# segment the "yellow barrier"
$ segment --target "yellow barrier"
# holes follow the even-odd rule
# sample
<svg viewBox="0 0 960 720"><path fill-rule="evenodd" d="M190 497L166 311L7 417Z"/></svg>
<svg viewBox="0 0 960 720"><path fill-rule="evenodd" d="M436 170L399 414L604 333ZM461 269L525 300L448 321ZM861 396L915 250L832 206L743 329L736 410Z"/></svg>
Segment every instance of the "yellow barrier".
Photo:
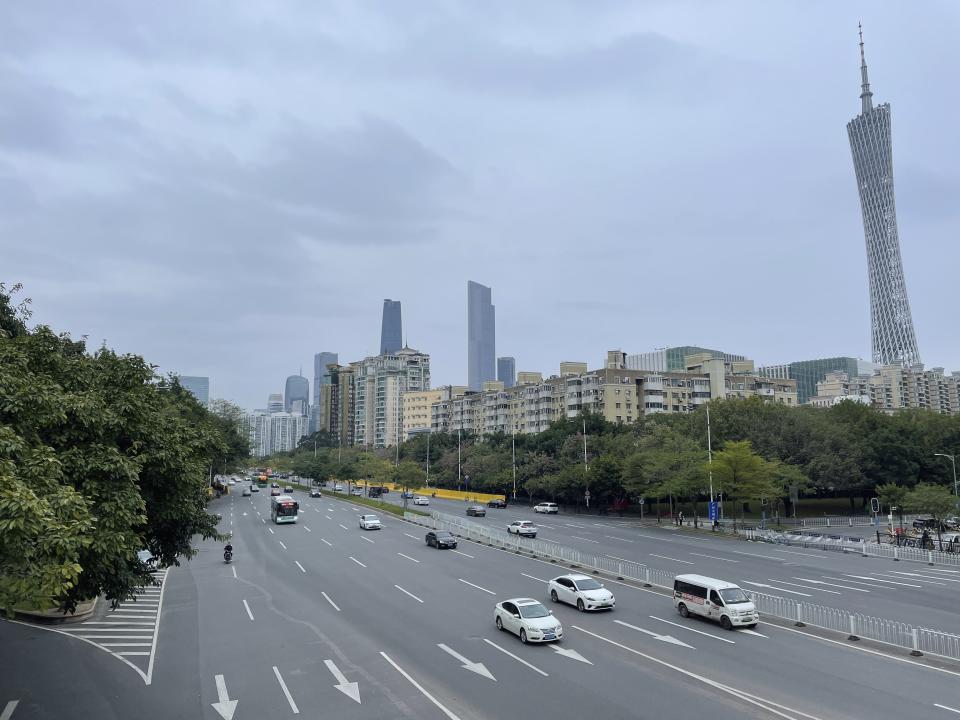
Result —
<svg viewBox="0 0 960 720"><path fill-rule="evenodd" d="M475 492L467 492L440 488L424 487L411 490L417 495L470 502L485 503L493 499L507 500L505 494L494 494ZM403 487L394 483L384 483L383 485L394 491L402 491ZM366 481L360 480L359 484L364 485ZM372 487L376 483L369 483ZM359 481L353 480L355 484Z"/></svg>

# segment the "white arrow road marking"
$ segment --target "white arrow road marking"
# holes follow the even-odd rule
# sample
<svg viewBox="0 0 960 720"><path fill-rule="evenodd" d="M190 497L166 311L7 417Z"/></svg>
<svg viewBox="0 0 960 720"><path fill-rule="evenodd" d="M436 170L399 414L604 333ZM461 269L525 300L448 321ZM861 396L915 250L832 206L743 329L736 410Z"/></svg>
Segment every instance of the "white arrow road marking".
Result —
<svg viewBox="0 0 960 720"><path fill-rule="evenodd" d="M938 703L934 703L934 706L948 711L953 713L960 714L960 710L947 706ZM0 716L0 720L4 720L4 716Z"/></svg>
<svg viewBox="0 0 960 720"><path fill-rule="evenodd" d="M693 562L656 554L651 553L649 554L651 557L655 557L681 563L688 564L694 564Z"/></svg>
<svg viewBox="0 0 960 720"><path fill-rule="evenodd" d="M510 652L493 642L485 638L484 641L498 650L537 672L543 676L548 678L548 674L525 660Z"/></svg>
<svg viewBox="0 0 960 720"><path fill-rule="evenodd" d="M332 547L332 543L331 543L324 538L321 538L321 541L325 543L327 545Z"/></svg>
<svg viewBox="0 0 960 720"><path fill-rule="evenodd" d="M7 702L5 707L2 713L0 713L0 720L10 720L11 716L18 705L20 700L13 700Z"/></svg>
<svg viewBox="0 0 960 720"><path fill-rule="evenodd" d="M304 567L298 562L300 561L295 561L295 563L298 567L303 573L306 573L306 571Z"/></svg>
<svg viewBox="0 0 960 720"><path fill-rule="evenodd" d="M420 603L423 603L424 601L418 597L414 595L400 586L395 584L394 587Z"/></svg>
<svg viewBox="0 0 960 720"><path fill-rule="evenodd" d="M585 658L573 649L563 648L555 644L551 644L550 647L559 654L584 663L593 665L593 663Z"/></svg>
<svg viewBox="0 0 960 720"><path fill-rule="evenodd" d="M799 595L805 597L811 597L811 594L805 593L767 584L748 581L742 581L742 583L764 588L768 588L777 590L791 594Z"/></svg>
<svg viewBox="0 0 960 720"><path fill-rule="evenodd" d="M416 559L402 553L398 552L397 554L400 556L419 564L421 562L420 561Z"/></svg>
<svg viewBox="0 0 960 720"><path fill-rule="evenodd" d="M438 643L438 647L462 663L461 667L496 682L496 679L482 663L478 662L472 662L451 648L444 644Z"/></svg>
<svg viewBox="0 0 960 720"><path fill-rule="evenodd" d="M735 641L702 631L694 629L678 623L666 620L665 619L650 615L650 618L682 629L709 637L731 644L735 644Z"/></svg>
<svg viewBox="0 0 960 720"><path fill-rule="evenodd" d="M765 638L769 638L767 636L748 628L740 628L737 632L751 635Z"/></svg>
<svg viewBox="0 0 960 720"><path fill-rule="evenodd" d="M398 665L384 652L380 650L380 655L386 660L418 690L447 716L451 720L460 720L460 718L437 700L410 675Z"/></svg>
<svg viewBox="0 0 960 720"><path fill-rule="evenodd" d="M349 559L356 563L358 565L365 568L368 567L363 563L351 556L349 556Z"/></svg>
<svg viewBox="0 0 960 720"><path fill-rule="evenodd" d="M914 588L922 588L922 585L887 580L870 576L864 576L848 574L844 573L849 577L883 583Z"/></svg>
<svg viewBox="0 0 960 720"><path fill-rule="evenodd" d="M238 701L229 699L223 675L216 675L215 680L218 697L218 703L212 703L212 706L224 720L231 720L235 711Z"/></svg>
<svg viewBox="0 0 960 720"><path fill-rule="evenodd" d="M252 621L254 620L254 616L253 615L246 599L243 599L242 601L250 620Z"/></svg>
<svg viewBox="0 0 960 720"><path fill-rule="evenodd" d="M858 588L850 586L839 585L834 583L830 583L818 580L800 577L793 577L793 579L799 580L816 585L826 585L832 587L838 587L844 589L869 593L870 591L863 588Z"/></svg>
<svg viewBox="0 0 960 720"><path fill-rule="evenodd" d="M324 661L326 666L338 682L334 687L359 704L361 703L358 684L357 682L349 682L333 661L329 659Z"/></svg>
<svg viewBox="0 0 960 720"><path fill-rule="evenodd" d="M290 693L277 667L278 666L273 666L273 670L285 696L294 714L299 714L299 710Z"/></svg>
<svg viewBox="0 0 960 720"><path fill-rule="evenodd" d="M338 612L340 612L340 608L336 605L324 591L320 591L323 596L332 607Z"/></svg>
<svg viewBox="0 0 960 720"><path fill-rule="evenodd" d="M458 578L459 581L463 583L471 586L484 592L492 595L496 595L496 593L480 586L474 584L461 578Z"/></svg>
<svg viewBox="0 0 960 720"><path fill-rule="evenodd" d="M733 563L737 563L740 561L709 555L700 553L690 552L691 556L692 555L718 560Z"/></svg>
<svg viewBox="0 0 960 720"><path fill-rule="evenodd" d="M525 573L521 573L521 575L534 580L545 583L550 582L548 581Z"/></svg>
<svg viewBox="0 0 960 720"><path fill-rule="evenodd" d="M668 635L662 635L616 619L614 622L621 625L635 630L636 631L646 634L658 640L685 647L692 649L696 649L696 648Z"/></svg>

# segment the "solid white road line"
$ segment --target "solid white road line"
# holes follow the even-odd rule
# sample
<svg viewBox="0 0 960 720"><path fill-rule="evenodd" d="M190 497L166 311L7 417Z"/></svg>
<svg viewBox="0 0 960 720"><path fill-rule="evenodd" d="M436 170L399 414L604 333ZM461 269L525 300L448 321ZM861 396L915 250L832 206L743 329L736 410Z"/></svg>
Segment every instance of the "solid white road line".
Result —
<svg viewBox="0 0 960 720"><path fill-rule="evenodd" d="M459 581L463 583L471 586L484 592L495 596L496 593L480 586L472 583L461 578L458 578Z"/></svg>
<svg viewBox="0 0 960 720"><path fill-rule="evenodd" d="M247 601L244 598L242 601L250 620L253 621L254 617L250 608Z"/></svg>
<svg viewBox="0 0 960 720"><path fill-rule="evenodd" d="M534 580L545 583L548 583L549 581L541 579L531 575L525 573L521 573L521 575Z"/></svg>
<svg viewBox="0 0 960 720"><path fill-rule="evenodd" d="M420 561L416 559L402 553L398 552L397 554L400 556L419 564L421 562Z"/></svg>
<svg viewBox="0 0 960 720"><path fill-rule="evenodd" d="M304 567L298 562L300 561L295 561L295 563L298 567L303 573L306 573L306 571Z"/></svg>
<svg viewBox="0 0 960 720"><path fill-rule="evenodd" d="M782 579L776 579L768 578L768 581L772 582L776 582L782 585L787 585L795 587L800 587L804 589L811 590L818 590L825 593L836 594L843 594L838 591L830 590L802 585L799 584L781 580Z"/></svg>
<svg viewBox="0 0 960 720"><path fill-rule="evenodd" d="M376 543L372 540L364 536L361 536L361 539L371 544L375 544Z"/></svg>
<svg viewBox="0 0 960 720"><path fill-rule="evenodd" d="M340 612L340 608L336 605L324 591L320 591L323 596L332 607L338 612Z"/></svg>
<svg viewBox="0 0 960 720"><path fill-rule="evenodd" d="M272 528L268 528L268 529L271 534L275 534L273 529Z"/></svg>
<svg viewBox="0 0 960 720"><path fill-rule="evenodd" d="M599 541L589 539L578 536L569 536L573 539L577 539L583 541L592 543L597 544L599 544Z"/></svg>
<svg viewBox="0 0 960 720"><path fill-rule="evenodd" d="M306 526L304 526L305 531L310 532L312 532L310 528Z"/></svg>
<svg viewBox="0 0 960 720"><path fill-rule="evenodd" d="M350 555L349 558L351 560L362 567L366 567L367 566Z"/></svg>
<svg viewBox="0 0 960 720"><path fill-rule="evenodd" d="M847 583L858 585L864 585L869 587L885 589L897 589L877 584L842 578L838 578L830 576L821 575L821 577L825 578L829 580L835 580Z"/></svg>
<svg viewBox="0 0 960 720"><path fill-rule="evenodd" d="M960 714L960 710L947 706L938 703L934 703L934 706L939 708L953 713Z"/></svg>
<svg viewBox="0 0 960 720"><path fill-rule="evenodd" d="M283 541L279 541L279 544L286 550L287 548Z"/></svg>
<svg viewBox="0 0 960 720"><path fill-rule="evenodd" d="M349 529L344 525L342 523L338 523L341 528L345 530Z"/></svg>
<svg viewBox="0 0 960 720"><path fill-rule="evenodd" d="M332 547L332 543L331 543L324 538L321 538L321 541L328 545Z"/></svg>
<svg viewBox="0 0 960 720"><path fill-rule="evenodd" d="M633 543L635 541L627 539L619 537L607 535L604 536L604 537L629 543Z"/></svg>
<svg viewBox="0 0 960 720"><path fill-rule="evenodd" d="M525 660L510 652L493 642L483 637L483 641L507 655L545 677L550 676L546 672L535 666Z"/></svg>
<svg viewBox="0 0 960 720"><path fill-rule="evenodd" d="M654 616L650 614L650 618L679 628L715 639L731 644L735 644L735 641L689 627L685 625Z"/></svg>
<svg viewBox="0 0 960 720"><path fill-rule="evenodd" d="M232 569L233 577L236 578L237 578L237 573L235 565L230 568Z"/></svg>
<svg viewBox="0 0 960 720"><path fill-rule="evenodd" d="M291 709L294 714L299 714L299 710L290 693L283 679L277 666L273 666L273 670L284 694L289 704Z"/></svg>
<svg viewBox="0 0 960 720"><path fill-rule="evenodd" d="M681 563L688 564L694 564L693 562L660 555L651 553L649 554L651 557L655 557Z"/></svg>
<svg viewBox="0 0 960 720"><path fill-rule="evenodd" d="M473 559L475 559L475 557L466 553L459 551L455 549L451 549L451 552L467 557Z"/></svg>
<svg viewBox="0 0 960 720"><path fill-rule="evenodd" d="M749 581L740 581L744 584L752 585L757 587L773 589L790 594L799 595L805 597L812 597L811 594L788 589L777 586L761 583Z"/></svg>
<svg viewBox="0 0 960 720"><path fill-rule="evenodd" d="M451 720L460 720L460 718L443 705L435 698L409 674L398 665L384 652L380 651L381 656L385 659L413 685L417 689L429 700L445 714Z"/></svg>
<svg viewBox="0 0 960 720"><path fill-rule="evenodd" d="M394 587L415 600L421 603L425 602L418 597L414 595L400 586L395 584Z"/></svg>
<svg viewBox="0 0 960 720"><path fill-rule="evenodd" d="M2 713L0 713L0 720L10 720L11 716L18 705L20 700L13 700L7 702Z"/></svg>
<svg viewBox="0 0 960 720"><path fill-rule="evenodd" d="M719 557L700 553L690 552L689 554L702 557L723 561L733 563L738 563L741 561Z"/></svg>

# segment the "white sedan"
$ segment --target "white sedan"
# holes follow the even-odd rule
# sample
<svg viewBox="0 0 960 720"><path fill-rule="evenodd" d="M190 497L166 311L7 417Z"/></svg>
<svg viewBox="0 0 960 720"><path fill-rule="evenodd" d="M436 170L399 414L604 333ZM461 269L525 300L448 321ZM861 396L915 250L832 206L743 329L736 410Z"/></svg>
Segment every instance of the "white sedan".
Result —
<svg viewBox="0 0 960 720"><path fill-rule="evenodd" d="M549 592L552 602L564 602L576 606L579 611L609 609L615 609L615 596L595 579L586 575L574 574L560 576L549 581Z"/></svg>
<svg viewBox="0 0 960 720"><path fill-rule="evenodd" d="M369 514L364 514L359 516L359 527L366 530L376 529L378 530L382 528L380 520L377 515Z"/></svg>
<svg viewBox="0 0 960 720"><path fill-rule="evenodd" d="M522 643L560 641L563 636L562 626L549 610L538 601L530 598L517 598L504 601L496 604L494 614L497 630L506 630L518 635Z"/></svg>
<svg viewBox="0 0 960 720"><path fill-rule="evenodd" d="M422 496L416 496L413 501L413 505L429 506L429 498Z"/></svg>

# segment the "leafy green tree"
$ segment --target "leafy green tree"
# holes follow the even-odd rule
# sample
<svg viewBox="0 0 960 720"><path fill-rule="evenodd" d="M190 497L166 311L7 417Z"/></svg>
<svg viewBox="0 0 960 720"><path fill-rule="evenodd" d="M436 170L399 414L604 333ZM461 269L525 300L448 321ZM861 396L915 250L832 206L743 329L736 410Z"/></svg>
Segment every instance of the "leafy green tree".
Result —
<svg viewBox="0 0 960 720"><path fill-rule="evenodd" d="M903 486L892 483L888 483L880 485L875 488L881 508L881 512L885 508L892 512L895 507L899 516L900 524L902 526L909 489Z"/></svg>
<svg viewBox="0 0 960 720"><path fill-rule="evenodd" d="M906 494L904 504L908 511L919 514L926 514L938 521L955 514L957 510L956 498L947 487L930 483L920 483Z"/></svg>
<svg viewBox="0 0 960 720"><path fill-rule="evenodd" d="M721 451L714 454L712 467L715 485L725 498L735 502L743 518L743 504L749 500L779 497L783 489L778 483L773 466L754 451L750 440L727 442Z"/></svg>
<svg viewBox="0 0 960 720"><path fill-rule="evenodd" d="M400 462L392 471L393 482L402 487L404 491L423 486L425 479L425 472L417 463L409 460L405 460Z"/></svg>

